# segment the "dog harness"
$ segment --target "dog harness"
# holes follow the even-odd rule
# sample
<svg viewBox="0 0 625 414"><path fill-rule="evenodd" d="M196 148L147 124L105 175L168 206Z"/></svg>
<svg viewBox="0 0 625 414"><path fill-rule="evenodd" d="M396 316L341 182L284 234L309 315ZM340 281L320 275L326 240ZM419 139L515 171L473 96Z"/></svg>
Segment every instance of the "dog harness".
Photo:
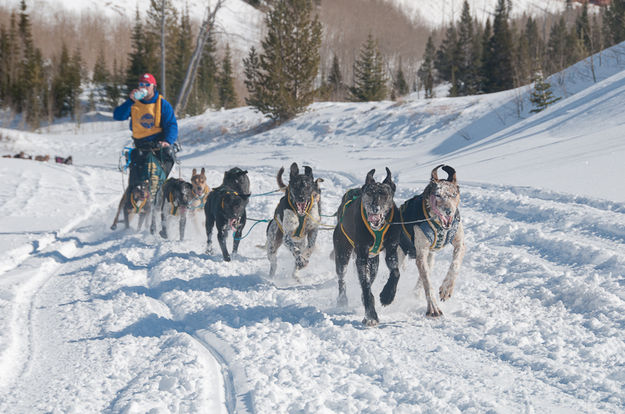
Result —
<svg viewBox="0 0 625 414"><path fill-rule="evenodd" d="M314 202L314 195L311 195L311 199L305 211L303 216L300 216L296 208L293 204L290 197L290 193L287 188L287 198L288 204L291 210L296 213L298 220L298 227L294 231L291 236L298 239L303 237L303 230L305 229L305 225L310 212L312 209ZM285 233L280 221L277 216L277 211L273 218L280 229L284 235Z"/></svg>
<svg viewBox="0 0 625 414"><path fill-rule="evenodd" d="M134 194L131 193L130 200L132 206L133 206L135 213L139 213L148 201L148 197L144 198L143 202L142 203L138 205L136 202L134 198Z"/></svg>
<svg viewBox="0 0 625 414"><path fill-rule="evenodd" d="M226 191L225 190L224 195L231 194L233 194L237 196L240 195L235 191ZM224 210L225 210L224 199L224 197L222 197L221 202L221 209Z"/></svg>
<svg viewBox="0 0 625 414"><path fill-rule="evenodd" d="M161 96L159 95L156 102L147 104L137 101L131 106L132 136L133 138L139 140L153 135L162 132L161 121Z"/></svg>
<svg viewBox="0 0 625 414"><path fill-rule="evenodd" d="M389 216L384 226L378 230L373 229L366 218L363 204L360 202L360 209L361 217L367 229L374 239L373 245L369 249L369 255L376 256L380 253L384 245L384 239L392 221L394 216L394 208L392 208ZM351 196L352 198L344 204L341 215L339 219L340 225L340 229L352 246L355 247L355 243L349 236L343 226L342 220L346 209L352 202L360 198L360 194L359 189L353 189L348 191L345 198L349 198Z"/></svg>
<svg viewBox="0 0 625 414"><path fill-rule="evenodd" d="M460 214L458 209L456 211L452 224L449 228L444 228L436 217L432 218L429 213L430 207L428 201L420 194L406 201L400 208L400 214L403 231L413 244L414 242L414 225L405 226L405 222L412 222L419 227L431 244L430 251L436 251L441 249L452 241L457 231L460 220Z"/></svg>
<svg viewBox="0 0 625 414"><path fill-rule="evenodd" d="M189 209L194 210L202 208L204 208L205 205L210 191L206 191L193 199L190 204Z"/></svg>

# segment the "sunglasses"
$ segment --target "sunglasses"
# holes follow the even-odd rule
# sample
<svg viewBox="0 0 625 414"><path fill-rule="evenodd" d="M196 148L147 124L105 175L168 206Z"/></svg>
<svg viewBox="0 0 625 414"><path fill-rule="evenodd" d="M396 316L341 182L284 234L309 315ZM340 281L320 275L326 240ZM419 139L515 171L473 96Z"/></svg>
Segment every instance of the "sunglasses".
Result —
<svg viewBox="0 0 625 414"><path fill-rule="evenodd" d="M149 83L139 82L138 85L140 87L148 87L152 85Z"/></svg>

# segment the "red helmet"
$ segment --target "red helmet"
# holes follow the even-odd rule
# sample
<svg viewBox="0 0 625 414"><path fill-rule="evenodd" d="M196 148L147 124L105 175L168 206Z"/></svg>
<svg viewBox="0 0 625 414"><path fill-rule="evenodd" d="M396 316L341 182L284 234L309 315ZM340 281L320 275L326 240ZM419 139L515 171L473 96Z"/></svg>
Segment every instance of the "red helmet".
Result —
<svg viewBox="0 0 625 414"><path fill-rule="evenodd" d="M144 82L149 83L153 85L157 85L157 83L155 78L152 74L148 73L144 73L146 74L141 75L139 79L139 82Z"/></svg>

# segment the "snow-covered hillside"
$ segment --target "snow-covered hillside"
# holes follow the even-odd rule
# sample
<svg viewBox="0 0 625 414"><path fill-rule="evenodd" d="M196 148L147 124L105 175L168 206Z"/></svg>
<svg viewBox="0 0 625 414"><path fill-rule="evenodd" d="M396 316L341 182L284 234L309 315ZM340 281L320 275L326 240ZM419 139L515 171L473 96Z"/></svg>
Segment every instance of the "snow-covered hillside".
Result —
<svg viewBox="0 0 625 414"><path fill-rule="evenodd" d="M254 194L247 211L250 219L270 219L279 198L263 194L275 189L277 168L295 162L312 166L316 176L323 178L323 213L332 214L345 190L361 185L369 168L376 168L378 179L387 165L398 184L396 200L399 204L424 188L432 168L443 161L456 168L460 183L467 252L452 299L442 304L443 318L426 319L424 295L415 295L416 265L408 262L402 271L396 300L388 307L377 306L381 322L377 328L363 328L360 290L353 266L347 271L348 309L338 308L330 231L323 231L300 284L290 278L293 256L280 249L278 276L268 280L269 263L259 246L265 243L264 223L251 227L234 262L224 263L220 254L206 254L200 216L190 221L187 241L178 242L175 223L169 223L174 239L165 241L146 232L109 230L122 189L123 176L116 170L119 152L128 142L127 122L104 122L56 126L36 134L0 129L0 152L74 156L74 166L0 157L0 412L226 413L421 413L459 412L526 413L616 413L625 411L625 196L624 177L625 69L621 45L595 59L596 84L585 61L550 79L562 100L544 112L530 116L526 89L475 97L420 100L416 95L399 102L314 104L308 112L276 129L268 129L264 118L247 107L180 120L181 168L173 173L189 180L191 168L207 167L208 185L218 186L225 169L236 165L248 169ZM440 284L451 255L447 249L436 258L434 285ZM389 274L382 263L373 291L377 297Z"/></svg>

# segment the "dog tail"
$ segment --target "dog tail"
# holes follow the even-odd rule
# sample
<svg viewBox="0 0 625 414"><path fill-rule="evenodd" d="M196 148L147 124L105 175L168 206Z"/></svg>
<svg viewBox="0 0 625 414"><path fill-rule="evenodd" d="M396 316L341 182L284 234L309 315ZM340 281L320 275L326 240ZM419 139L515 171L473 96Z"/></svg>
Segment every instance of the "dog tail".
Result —
<svg viewBox="0 0 625 414"><path fill-rule="evenodd" d="M284 171L284 167L281 167L276 176L278 186L281 191L285 192L287 187L284 183L282 177Z"/></svg>

